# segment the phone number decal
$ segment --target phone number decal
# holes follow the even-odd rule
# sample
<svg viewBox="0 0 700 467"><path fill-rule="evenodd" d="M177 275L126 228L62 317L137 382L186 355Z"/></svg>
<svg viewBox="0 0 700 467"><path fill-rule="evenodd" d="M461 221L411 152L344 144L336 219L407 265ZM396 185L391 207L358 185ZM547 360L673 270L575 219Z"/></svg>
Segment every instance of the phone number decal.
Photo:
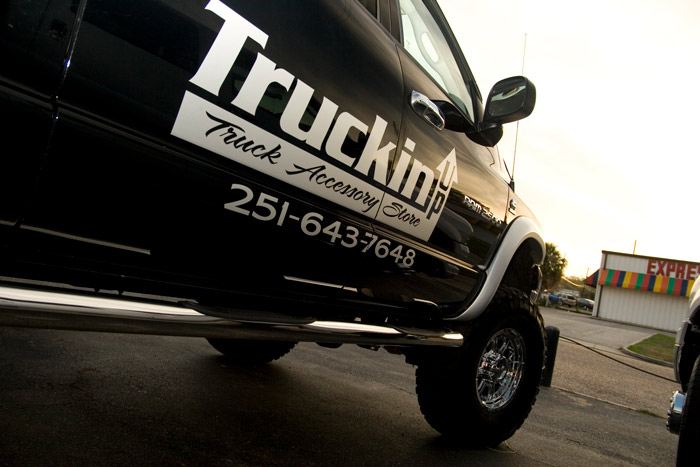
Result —
<svg viewBox="0 0 700 467"><path fill-rule="evenodd" d="M363 253L372 253L377 257L382 259L390 257L398 264L407 267L413 266L416 254L415 250L408 248L404 250L403 245L393 243L388 239L382 238L370 232L362 232L357 228L337 220L329 223L322 214L315 212L308 212L301 216L289 214L289 203L262 191L256 196L255 191L245 185L239 184L232 184L231 191L239 195L237 200L224 204L225 209L266 222L273 222L280 227L295 221L303 233L311 237L323 236L332 244L339 244L346 248L360 248Z"/></svg>

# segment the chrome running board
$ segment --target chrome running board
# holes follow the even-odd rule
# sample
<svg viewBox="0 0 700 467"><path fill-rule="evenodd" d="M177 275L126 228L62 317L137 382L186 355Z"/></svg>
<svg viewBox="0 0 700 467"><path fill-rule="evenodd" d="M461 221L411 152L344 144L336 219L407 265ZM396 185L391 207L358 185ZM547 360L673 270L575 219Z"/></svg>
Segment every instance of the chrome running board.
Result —
<svg viewBox="0 0 700 467"><path fill-rule="evenodd" d="M52 292L0 286L0 326L6 326L121 333L200 337L295 341L399 346L410 345L457 347L463 343L463 335L445 330L410 329L387 325L372 325L354 322L343 322L290 319L286 321L280 314L271 319L262 313L260 320L248 318L244 319L224 318L206 315L187 306L187 302L150 301L133 298L106 298L62 292Z"/></svg>

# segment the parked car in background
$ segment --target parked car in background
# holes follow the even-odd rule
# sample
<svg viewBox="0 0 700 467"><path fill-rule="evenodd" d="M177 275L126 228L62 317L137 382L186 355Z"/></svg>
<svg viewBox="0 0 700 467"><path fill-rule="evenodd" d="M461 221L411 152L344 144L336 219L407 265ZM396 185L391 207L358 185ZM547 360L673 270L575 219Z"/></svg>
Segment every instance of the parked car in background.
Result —
<svg viewBox="0 0 700 467"><path fill-rule="evenodd" d="M577 302L577 298L573 295L567 294L557 294L559 300L558 300L560 304L567 305L572 307L576 306Z"/></svg>
<svg viewBox="0 0 700 467"><path fill-rule="evenodd" d="M582 298L577 298L576 301L576 306L585 308L589 310L592 310L594 305L594 301L590 299Z"/></svg>
<svg viewBox="0 0 700 467"><path fill-rule="evenodd" d="M557 295L553 294L549 294L547 297L548 301L548 304L555 304L559 303L559 298Z"/></svg>

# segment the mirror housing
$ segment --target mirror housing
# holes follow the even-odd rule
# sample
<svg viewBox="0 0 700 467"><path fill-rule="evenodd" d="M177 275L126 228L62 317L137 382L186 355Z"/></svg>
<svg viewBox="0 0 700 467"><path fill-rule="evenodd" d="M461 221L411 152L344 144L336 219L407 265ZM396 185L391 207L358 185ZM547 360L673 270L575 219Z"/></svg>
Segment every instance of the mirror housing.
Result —
<svg viewBox="0 0 700 467"><path fill-rule="evenodd" d="M503 129L502 125L493 123L479 123L475 128L451 102L443 101L435 101L435 103L443 114L445 121L445 129L464 133L471 139L478 144L486 146L494 146L501 138L503 134Z"/></svg>
<svg viewBox="0 0 700 467"><path fill-rule="evenodd" d="M536 90L534 84L524 77L520 76L503 79L494 85L489 94L486 102L483 121L490 123L503 124L512 122L523 119L530 115L534 109L536 98Z"/></svg>
<svg viewBox="0 0 700 467"><path fill-rule="evenodd" d="M503 124L523 119L530 115L534 109L536 98L536 89L533 83L523 76L516 76L499 81L494 85L489 94L485 105L483 121L477 124L476 130L467 134L473 141L486 146L495 146L503 135Z"/></svg>
<svg viewBox="0 0 700 467"><path fill-rule="evenodd" d="M462 132L466 132L471 128L471 123L467 121L460 111L450 102L446 101L434 101L443 114L445 121L445 129L452 131Z"/></svg>

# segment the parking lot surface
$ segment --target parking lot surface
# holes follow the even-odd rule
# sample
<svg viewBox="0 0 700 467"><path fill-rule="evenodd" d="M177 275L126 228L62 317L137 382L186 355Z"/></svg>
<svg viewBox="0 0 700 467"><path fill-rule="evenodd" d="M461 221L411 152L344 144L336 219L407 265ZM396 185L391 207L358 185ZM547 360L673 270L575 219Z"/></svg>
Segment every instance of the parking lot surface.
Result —
<svg viewBox="0 0 700 467"><path fill-rule="evenodd" d="M514 437L495 449L464 449L447 444L425 422L415 401L413 368L394 355L348 346L333 350L303 343L280 361L264 367L253 368L236 365L220 357L203 339L142 336L8 328L0 328L0 465L144 465L467 465L502 466L673 465L676 437L666 431L663 413L668 395L618 400L611 392L622 383L665 393L657 378L630 369L620 370L616 361L602 366L604 358L566 341L561 341L552 387L542 389L530 417ZM609 387L597 388L605 379L614 383Z"/></svg>

